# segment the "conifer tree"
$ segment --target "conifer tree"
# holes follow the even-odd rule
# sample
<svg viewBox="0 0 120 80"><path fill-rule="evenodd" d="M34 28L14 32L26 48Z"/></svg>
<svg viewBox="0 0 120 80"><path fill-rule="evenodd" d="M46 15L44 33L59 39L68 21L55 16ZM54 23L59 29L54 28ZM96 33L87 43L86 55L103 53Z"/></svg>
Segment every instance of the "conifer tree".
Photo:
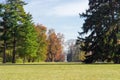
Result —
<svg viewBox="0 0 120 80"><path fill-rule="evenodd" d="M84 35L89 33L89 35L84 38L83 37L79 37L78 40L79 41L83 44L84 43L84 45L82 45L81 49L84 51L86 51L86 59L83 61L86 63L90 63L101 60L103 61L108 60L108 61L112 59L113 59L114 56L116 51L117 41L117 34L118 34L120 30L119 31L120 14L119 16L120 12L120 1L118 0L89 0L89 8L86 12L86 13L81 14L81 16L86 18L82 28L83 30L84 31L79 33L80 35ZM92 55L88 55L88 54L91 50L92 51Z"/></svg>
<svg viewBox="0 0 120 80"><path fill-rule="evenodd" d="M7 36L7 28L8 28L5 24L5 23L8 24L6 17L9 17L5 14L8 12L6 10L6 13L4 12L5 8L4 9L5 5L1 4L0 5L0 19L1 17L0 24L0 34L1 32L0 38L1 42L0 40L1 48L2 50L3 48L2 52L3 50L3 55L2 53L3 59L3 63L6 63L6 50L7 42L6 44ZM3 44L2 42L3 40Z"/></svg>
<svg viewBox="0 0 120 80"><path fill-rule="evenodd" d="M20 32L19 34L19 29L22 25L24 21L24 18L22 17L25 17L25 12L23 6L24 5L26 4L21 0L7 0L6 2L6 6L8 6L8 8L9 14L8 14L10 19L9 19L8 23L9 21L9 25L8 26L10 27L10 31L9 29L12 40L13 46L12 60L12 63L15 63L16 59L14 58L16 57L17 43L19 36Z"/></svg>
<svg viewBox="0 0 120 80"><path fill-rule="evenodd" d="M30 14L26 14L28 15L26 16L22 31L24 32L21 33L22 39L20 43L21 43L20 51L19 49L20 53L21 51L20 56L24 57L23 58L23 62L25 62L27 58L28 62L34 61L34 58L36 58L37 54L38 45L37 40L37 34L35 30L34 25L32 21L32 16Z"/></svg>

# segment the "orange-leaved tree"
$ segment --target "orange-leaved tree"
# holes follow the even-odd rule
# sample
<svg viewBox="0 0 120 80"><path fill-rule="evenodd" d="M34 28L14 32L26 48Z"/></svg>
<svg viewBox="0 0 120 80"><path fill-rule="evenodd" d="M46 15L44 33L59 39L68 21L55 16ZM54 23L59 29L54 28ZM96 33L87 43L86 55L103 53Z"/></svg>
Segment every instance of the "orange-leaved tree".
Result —
<svg viewBox="0 0 120 80"><path fill-rule="evenodd" d="M48 39L47 37L48 44L48 48L47 57L46 61L50 62L59 61L61 60L61 56L63 52L63 44L62 46L63 42L63 35L59 33L57 35L54 30L55 29L50 29L48 32ZM63 59L63 56L62 57Z"/></svg>

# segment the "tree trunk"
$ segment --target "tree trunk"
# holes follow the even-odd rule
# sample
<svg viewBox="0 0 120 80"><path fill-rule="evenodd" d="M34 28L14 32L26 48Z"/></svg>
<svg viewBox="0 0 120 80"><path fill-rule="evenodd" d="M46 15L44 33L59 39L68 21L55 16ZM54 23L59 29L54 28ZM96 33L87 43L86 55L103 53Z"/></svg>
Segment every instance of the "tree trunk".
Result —
<svg viewBox="0 0 120 80"><path fill-rule="evenodd" d="M29 64L31 61L31 59L29 57L28 60Z"/></svg>
<svg viewBox="0 0 120 80"><path fill-rule="evenodd" d="M13 50L12 59L12 63L16 63L15 57L16 53L16 42L15 37L15 33L14 33L13 46Z"/></svg>
<svg viewBox="0 0 120 80"><path fill-rule="evenodd" d="M4 40L4 45L3 56L3 63L6 63L6 40Z"/></svg>
<svg viewBox="0 0 120 80"><path fill-rule="evenodd" d="M54 62L54 56L52 59L52 62Z"/></svg>
<svg viewBox="0 0 120 80"><path fill-rule="evenodd" d="M24 56L23 61L23 65L25 63L26 59Z"/></svg>
<svg viewBox="0 0 120 80"><path fill-rule="evenodd" d="M56 61L55 60L55 55L53 53L52 58L52 62Z"/></svg>

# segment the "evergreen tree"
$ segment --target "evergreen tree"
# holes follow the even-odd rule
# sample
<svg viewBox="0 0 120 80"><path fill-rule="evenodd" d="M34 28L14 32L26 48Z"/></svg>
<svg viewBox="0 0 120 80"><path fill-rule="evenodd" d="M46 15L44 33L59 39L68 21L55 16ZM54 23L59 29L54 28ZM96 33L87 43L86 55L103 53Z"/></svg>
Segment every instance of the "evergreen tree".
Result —
<svg viewBox="0 0 120 80"><path fill-rule="evenodd" d="M29 14L27 14L23 27L24 26L23 30L22 28L23 32L21 34L23 37L21 42L21 46L19 51L21 51L20 56L24 57L23 58L23 62L25 62L27 58L28 62L34 61L34 58L36 58L37 54L38 45L37 40L37 34L35 30L34 25L32 21L32 16Z"/></svg>
<svg viewBox="0 0 120 80"><path fill-rule="evenodd" d="M4 5L2 4L0 4L0 35L1 33L0 38L1 42L0 40L1 48L2 49L3 49L3 54L2 53L3 57L3 63L6 63L6 37L7 35L6 36L7 30L6 31L7 27L4 23L7 22L6 18L4 17L8 17L6 14L6 12L5 14L3 10L4 10ZM5 21L3 21L4 18ZM3 40L3 44L2 42ZM4 16L3 15L4 13ZM2 51L2 50L1 50L1 51Z"/></svg>
<svg viewBox="0 0 120 80"><path fill-rule="evenodd" d="M14 47L10 49L13 49L12 56L12 63L15 63L16 59L15 60L16 56L16 51L18 46L16 45L19 43L17 43L20 39L20 29L23 28L23 27L25 20L26 15L27 16L24 10L23 5L25 5L25 3L21 0L7 0L5 5L7 6L6 9L8 9L4 12L6 13L8 10L9 13L6 14L8 17L6 17L6 21L7 19L9 24L6 26L10 27L9 32L9 34L11 38L11 43L13 44L12 47Z"/></svg>
<svg viewBox="0 0 120 80"><path fill-rule="evenodd" d="M83 30L84 31L79 33L80 35L84 35L89 33L89 35L84 38L83 37L79 37L78 40L79 41L84 44L81 49L84 51L86 51L86 60L84 62L86 63L90 63L101 60L103 61L108 60L108 61L112 59L114 56L112 55L115 55L117 43L117 35L119 31L120 11L120 1L118 0L89 0L89 9L85 12L87 13L83 13L81 16L86 18L82 28ZM89 52L92 51L92 54L89 55Z"/></svg>
<svg viewBox="0 0 120 80"><path fill-rule="evenodd" d="M26 14L26 12L25 12L23 7L26 3L24 1L20 0L6 0L6 3L4 4L0 4L0 42L3 58L3 63L6 63L6 52L13 50L12 51L12 63L15 63L16 62L16 58L20 57L24 58L23 61L25 61L26 57L29 61L33 61L35 57L36 59L37 54L36 52L38 48L36 47L38 47L37 40L37 34L35 30L34 25L32 21L32 16L30 14Z"/></svg>
<svg viewBox="0 0 120 80"><path fill-rule="evenodd" d="M17 45L17 41L19 37L19 27L20 29L23 23L24 19L23 17L25 16L24 8L23 10L23 5L25 5L25 3L21 0L7 0L7 1L6 5L9 6L8 11L9 9L9 14L8 14L10 18L8 22L10 24L7 26L10 26L10 34L12 39L13 47L12 59L12 63L15 63L16 59L15 60L16 55Z"/></svg>
<svg viewBox="0 0 120 80"><path fill-rule="evenodd" d="M9 22L11 19L10 15L11 13L9 9L11 8L7 5L3 4L1 4L1 12L0 10L1 14L0 12L1 22L0 20L1 26L0 30L1 32L0 38L2 46L3 51L2 49L3 55L3 63L6 63L6 51L8 48L7 47L9 43L10 37L10 27L12 27L8 25L10 25L10 22ZM3 42L3 43L2 44L2 42Z"/></svg>

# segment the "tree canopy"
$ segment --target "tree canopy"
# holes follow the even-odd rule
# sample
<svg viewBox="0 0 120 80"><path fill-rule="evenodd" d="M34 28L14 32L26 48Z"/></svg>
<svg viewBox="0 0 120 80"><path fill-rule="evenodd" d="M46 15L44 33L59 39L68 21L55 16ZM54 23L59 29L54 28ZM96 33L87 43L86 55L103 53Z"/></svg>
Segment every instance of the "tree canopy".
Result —
<svg viewBox="0 0 120 80"><path fill-rule="evenodd" d="M89 0L89 9L84 13L80 16L85 18L85 23L83 25L82 29L83 31L78 33L81 35L89 34L89 35L83 38L84 37L78 37L78 41L82 44L84 43L84 45L81 45L81 50L86 51L86 59L83 61L86 63L90 63L95 62L101 60L101 61L105 61L105 60L109 61L113 60L114 61L113 59L116 55L118 47L117 48L118 43L118 39L117 35L119 34L120 30L119 26L120 18L120 1L118 0ZM88 55L90 51L92 51L92 55Z"/></svg>

